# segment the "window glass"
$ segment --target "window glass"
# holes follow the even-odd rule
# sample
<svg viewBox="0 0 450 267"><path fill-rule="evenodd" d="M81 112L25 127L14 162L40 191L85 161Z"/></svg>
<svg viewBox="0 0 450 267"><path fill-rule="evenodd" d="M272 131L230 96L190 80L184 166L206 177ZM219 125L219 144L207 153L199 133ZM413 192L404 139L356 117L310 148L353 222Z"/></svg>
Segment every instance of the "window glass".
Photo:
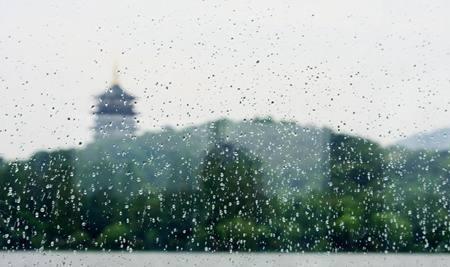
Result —
<svg viewBox="0 0 450 267"><path fill-rule="evenodd" d="M141 265L195 266L210 264L221 266L275 266L322 265L355 266L369 265L416 266L445 265L450 247L449 203L450 185L450 84L448 18L449 3L445 1L157 1L22 1L0 1L0 249L0 265Z"/></svg>

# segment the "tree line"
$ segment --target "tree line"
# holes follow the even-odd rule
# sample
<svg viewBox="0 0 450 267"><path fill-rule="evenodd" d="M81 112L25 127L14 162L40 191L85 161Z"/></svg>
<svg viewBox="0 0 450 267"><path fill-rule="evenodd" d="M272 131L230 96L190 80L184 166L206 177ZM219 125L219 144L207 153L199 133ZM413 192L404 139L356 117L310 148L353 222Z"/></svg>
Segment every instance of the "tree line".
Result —
<svg viewBox="0 0 450 267"><path fill-rule="evenodd" d="M417 151L384 148L366 139L340 134L332 134L329 143L329 169L322 187L305 193L282 195L272 194L264 182L264 161L247 149L221 139L214 142L205 154L198 168L197 178L193 184L183 186L183 179L177 179L178 190L144 187L134 192L123 193L116 187L93 188L89 191L81 190L77 178L78 173L73 163L77 160L73 149L41 153L28 160L8 162L0 160L0 244L3 249L27 250L34 249L200 251L266 251L289 252L309 251L398 252L448 252L450 243L449 208L448 201L450 156L448 152Z"/></svg>

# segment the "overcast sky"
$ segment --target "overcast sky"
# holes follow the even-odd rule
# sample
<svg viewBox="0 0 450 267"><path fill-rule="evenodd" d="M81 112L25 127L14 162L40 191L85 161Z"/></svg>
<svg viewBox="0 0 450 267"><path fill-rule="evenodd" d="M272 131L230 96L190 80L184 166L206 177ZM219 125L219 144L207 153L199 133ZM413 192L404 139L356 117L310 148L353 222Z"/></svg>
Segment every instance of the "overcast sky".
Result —
<svg viewBox="0 0 450 267"><path fill-rule="evenodd" d="M94 96L106 90L111 81L114 62L118 63L121 83L124 88L139 98L137 108L140 113L140 132L159 129L164 126L184 127L220 117L239 119L270 115L277 119L294 120L300 123L326 126L371 138L387 145L407 135L427 130L450 126L450 36L450 1L296 1L211 1L48 1L14 1L0 0L0 155L7 158L24 157L37 150L77 146L79 142L87 143L92 141L93 116L91 107L95 102Z"/></svg>

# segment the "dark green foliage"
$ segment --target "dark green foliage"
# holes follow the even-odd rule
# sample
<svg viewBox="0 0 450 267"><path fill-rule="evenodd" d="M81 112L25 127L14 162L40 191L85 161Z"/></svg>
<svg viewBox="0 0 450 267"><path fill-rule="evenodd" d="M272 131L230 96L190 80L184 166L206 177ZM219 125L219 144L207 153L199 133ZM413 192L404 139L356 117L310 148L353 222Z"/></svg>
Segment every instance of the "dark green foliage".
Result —
<svg viewBox="0 0 450 267"><path fill-rule="evenodd" d="M383 235L371 226L371 219L375 216L384 217L378 214L383 212L383 190L386 182L384 174L385 167L385 153L379 145L361 138L344 135L338 135L332 134L330 142L330 166L329 199L329 204L331 208L330 223L331 224L329 237L333 248L339 251L363 251L374 250L372 239L378 238Z"/></svg>
<svg viewBox="0 0 450 267"><path fill-rule="evenodd" d="M449 152L413 151L396 148L383 148L371 141L346 135L331 134L327 145L328 159L324 161L328 166L319 187L312 187L307 190L273 191L271 187L273 171L267 162L270 158L264 158L250 150L229 141L227 121L220 121L213 131L212 144L194 156L189 143L185 143L185 148L177 151L176 146L183 142L183 136L179 136L167 141L160 139L161 149L142 156L148 161L143 162L127 155L133 150L120 143L113 149L116 153L102 152L100 144L96 155L82 155L92 160L91 164L81 165L78 156L84 152L68 150L37 154L26 161L0 162L0 245L4 249L146 250L179 251L347 251L380 252L384 251L423 252L448 252L450 248L450 204L448 198L450 191L450 156ZM276 173L295 173L284 159L281 164L289 170ZM265 127L273 123L268 120L257 122ZM163 175L166 179L164 185L156 183ZM150 173L152 181L145 180L145 173Z"/></svg>
<svg viewBox="0 0 450 267"><path fill-rule="evenodd" d="M200 200L201 210L200 216L201 227L205 227L205 248L209 250L223 250L227 249L232 250L239 246L235 243L241 241L242 249L255 250L258 238L254 234L260 231L259 226L263 219L266 198L263 189L262 180L263 178L261 161L243 149L229 143L218 142L213 148L209 150L202 164L203 166L201 173L201 196ZM224 235L226 236L233 235L236 231L244 236L232 238L220 238ZM249 229L252 229L253 233L247 233ZM251 238L248 241L245 237Z"/></svg>

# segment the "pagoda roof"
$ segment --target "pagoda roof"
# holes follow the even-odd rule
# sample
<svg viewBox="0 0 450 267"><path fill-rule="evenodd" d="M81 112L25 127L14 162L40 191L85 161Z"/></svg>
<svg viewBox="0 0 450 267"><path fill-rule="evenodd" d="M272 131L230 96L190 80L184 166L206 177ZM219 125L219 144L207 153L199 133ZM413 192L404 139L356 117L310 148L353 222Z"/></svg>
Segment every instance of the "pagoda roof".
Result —
<svg viewBox="0 0 450 267"><path fill-rule="evenodd" d="M116 83L115 83L105 92L97 96L101 101L115 99L123 101L130 101L136 99L134 96L124 91L120 85Z"/></svg>
<svg viewBox="0 0 450 267"><path fill-rule="evenodd" d="M115 82L108 90L102 94L98 95L97 97L99 101L97 105L97 109L93 114L115 114L127 116L128 115L136 115L136 112L134 110L134 105L133 100L137 98L132 95L127 93Z"/></svg>

